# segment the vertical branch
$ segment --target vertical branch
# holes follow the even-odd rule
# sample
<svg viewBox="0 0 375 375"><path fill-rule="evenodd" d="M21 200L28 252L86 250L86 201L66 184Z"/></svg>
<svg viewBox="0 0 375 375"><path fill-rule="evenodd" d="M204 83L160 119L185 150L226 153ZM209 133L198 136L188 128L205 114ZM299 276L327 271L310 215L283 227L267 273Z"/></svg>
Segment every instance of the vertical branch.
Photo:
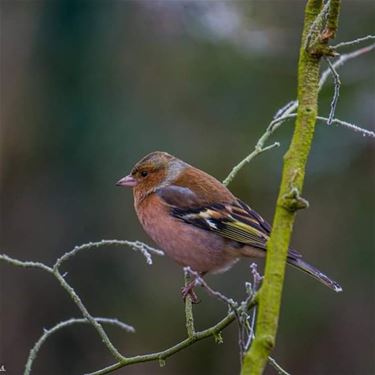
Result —
<svg viewBox="0 0 375 375"><path fill-rule="evenodd" d="M284 157L282 179L273 224L271 236L267 244L267 254L265 272L263 284L260 290L258 314L256 326L256 334L250 349L245 355L242 370L242 375L249 375L262 374L271 352L275 344L281 300L287 254L295 216L296 209L306 207L306 201L301 198L300 193L303 187L306 163L309 154L314 133L317 111L317 102L319 87L319 73L320 57L325 53L329 37L323 40L322 36L310 34L319 32L311 30L315 20L321 16L322 0L308 0L305 10L305 18L298 67L298 109L293 137L289 149ZM332 0L329 11L330 16L335 12L338 17L339 1ZM312 40L320 40L320 44L315 44L312 52L307 42L307 37L312 37ZM335 25L333 18L326 25ZM331 30L333 36L336 30Z"/></svg>

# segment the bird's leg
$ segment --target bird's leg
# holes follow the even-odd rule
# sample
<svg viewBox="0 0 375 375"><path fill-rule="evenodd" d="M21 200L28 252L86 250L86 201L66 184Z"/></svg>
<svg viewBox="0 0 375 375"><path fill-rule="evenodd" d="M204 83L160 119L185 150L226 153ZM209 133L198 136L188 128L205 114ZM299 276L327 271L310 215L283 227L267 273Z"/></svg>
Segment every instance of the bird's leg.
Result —
<svg viewBox="0 0 375 375"><path fill-rule="evenodd" d="M193 274L193 280L192 280L186 285L182 288L181 289L181 293L184 301L185 301L188 295L189 295L193 304L198 304L200 301L195 292L194 291L195 286L197 286L197 282L203 275L204 277L205 272L203 273L199 273L199 274L195 276Z"/></svg>
<svg viewBox="0 0 375 375"><path fill-rule="evenodd" d="M200 302L195 292L194 293L194 288L196 285L196 279L191 280L188 284L181 288L181 292L184 302L186 299L189 295L193 304L196 304Z"/></svg>

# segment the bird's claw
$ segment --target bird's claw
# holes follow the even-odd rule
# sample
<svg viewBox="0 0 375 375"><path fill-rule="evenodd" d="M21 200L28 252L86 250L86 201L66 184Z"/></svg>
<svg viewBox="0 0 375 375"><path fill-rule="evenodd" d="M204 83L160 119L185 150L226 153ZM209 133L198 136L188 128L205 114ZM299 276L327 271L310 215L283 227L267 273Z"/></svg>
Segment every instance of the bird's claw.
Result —
<svg viewBox="0 0 375 375"><path fill-rule="evenodd" d="M193 282L188 283L185 287L181 288L181 292L184 302L189 295L190 298L192 303L195 304L201 303L198 297L194 291L195 284L195 280L191 281Z"/></svg>

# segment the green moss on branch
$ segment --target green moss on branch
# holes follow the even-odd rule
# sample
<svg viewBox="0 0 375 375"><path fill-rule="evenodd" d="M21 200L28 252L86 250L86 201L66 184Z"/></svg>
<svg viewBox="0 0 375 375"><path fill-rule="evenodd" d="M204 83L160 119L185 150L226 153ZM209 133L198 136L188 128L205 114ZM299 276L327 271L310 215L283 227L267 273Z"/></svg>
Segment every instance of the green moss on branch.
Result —
<svg viewBox="0 0 375 375"><path fill-rule="evenodd" d="M267 245L267 255L264 280L259 295L259 305L255 338L250 349L245 355L242 368L242 375L255 375L262 374L271 352L275 344L280 308L286 261L296 210L304 207L308 204L301 196L305 174L305 169L313 138L318 110L317 102L319 89L319 80L320 54L313 53L308 47L308 38L316 39L316 35L311 35L318 30L312 30L316 25L317 18L321 17L322 5L322 0L308 0L305 10L305 15L298 67L298 109L293 137L289 148L284 157L282 179L273 224L272 233ZM338 18L339 0L331 1L329 14ZM332 17L330 25L337 24Z"/></svg>

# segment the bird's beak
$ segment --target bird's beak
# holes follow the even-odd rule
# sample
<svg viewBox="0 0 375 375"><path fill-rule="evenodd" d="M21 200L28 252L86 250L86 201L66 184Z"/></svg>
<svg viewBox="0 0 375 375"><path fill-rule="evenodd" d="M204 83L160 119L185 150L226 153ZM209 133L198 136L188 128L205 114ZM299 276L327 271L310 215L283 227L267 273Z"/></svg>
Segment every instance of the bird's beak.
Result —
<svg viewBox="0 0 375 375"><path fill-rule="evenodd" d="M130 175L128 175L119 180L116 184L118 186L120 186L133 187L137 185L137 181Z"/></svg>

